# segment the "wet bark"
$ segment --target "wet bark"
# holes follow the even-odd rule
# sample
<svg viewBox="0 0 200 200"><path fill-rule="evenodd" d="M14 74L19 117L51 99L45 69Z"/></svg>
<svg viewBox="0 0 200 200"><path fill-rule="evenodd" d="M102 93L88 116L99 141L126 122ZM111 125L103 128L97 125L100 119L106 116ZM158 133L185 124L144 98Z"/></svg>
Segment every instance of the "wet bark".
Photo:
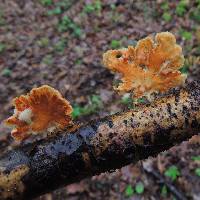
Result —
<svg viewBox="0 0 200 200"><path fill-rule="evenodd" d="M200 130L200 84L193 82L188 84L185 88L174 89L167 94L160 97L149 105L139 105L137 109L112 115L95 121L92 121L70 132L64 131L55 136L46 138L28 145L22 145L8 152L0 158L0 199L29 199L53 190L64 185L79 181L84 178L114 169L120 168L130 163L135 163L150 156L154 156L163 151L168 149L172 146L190 138L193 135L197 134Z"/></svg>

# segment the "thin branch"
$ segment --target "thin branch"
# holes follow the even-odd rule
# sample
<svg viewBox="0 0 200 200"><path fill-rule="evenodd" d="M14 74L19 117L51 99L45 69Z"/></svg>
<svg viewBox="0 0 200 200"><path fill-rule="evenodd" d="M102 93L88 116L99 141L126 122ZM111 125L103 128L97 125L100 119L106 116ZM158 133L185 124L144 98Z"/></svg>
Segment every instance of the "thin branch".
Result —
<svg viewBox="0 0 200 200"><path fill-rule="evenodd" d="M187 200L187 199L182 192L177 189L174 185L166 180L165 179L159 172L157 172L152 168L148 168L143 165L144 171L148 174L149 174L159 181L160 184L166 185L166 186L176 198L178 200Z"/></svg>

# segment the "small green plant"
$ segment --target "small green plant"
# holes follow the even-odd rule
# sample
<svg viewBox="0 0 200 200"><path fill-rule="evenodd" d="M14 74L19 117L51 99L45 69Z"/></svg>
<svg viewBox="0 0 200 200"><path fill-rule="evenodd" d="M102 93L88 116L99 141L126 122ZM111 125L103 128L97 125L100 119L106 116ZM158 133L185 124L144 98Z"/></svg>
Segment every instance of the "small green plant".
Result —
<svg viewBox="0 0 200 200"><path fill-rule="evenodd" d="M175 166L170 166L165 172L164 174L166 174L164 175L170 178L171 178L172 181L175 181L176 180L179 175L180 177L180 173L177 167Z"/></svg>
<svg viewBox="0 0 200 200"><path fill-rule="evenodd" d="M38 45L43 48L46 47L48 47L49 43L49 38L45 37L44 37L39 40L37 42Z"/></svg>
<svg viewBox="0 0 200 200"><path fill-rule="evenodd" d="M168 11L169 9L169 5L167 1L163 2L161 5L161 9L165 11Z"/></svg>
<svg viewBox="0 0 200 200"><path fill-rule="evenodd" d="M144 186L142 182L140 182L136 184L135 189L136 193L138 194L142 194L144 191Z"/></svg>
<svg viewBox="0 0 200 200"><path fill-rule="evenodd" d="M125 195L126 197L130 197L133 196L134 192L134 191L133 187L129 184L129 186L128 184L125 190Z"/></svg>
<svg viewBox="0 0 200 200"><path fill-rule="evenodd" d="M192 33L188 31L181 29L180 32L181 37L186 40L191 40L192 38Z"/></svg>
<svg viewBox="0 0 200 200"><path fill-rule="evenodd" d="M121 47L121 41L113 39L111 42L111 46L110 44L111 48L115 49Z"/></svg>
<svg viewBox="0 0 200 200"><path fill-rule="evenodd" d="M80 27L75 23L67 16L64 16L61 20L58 25L58 31L61 32L70 31L72 32L74 36L79 37L81 37L82 33L82 31Z"/></svg>
<svg viewBox="0 0 200 200"><path fill-rule="evenodd" d="M193 10L191 11L190 16L191 19L199 23L200 23L200 2L196 2L198 3L197 7Z"/></svg>
<svg viewBox="0 0 200 200"><path fill-rule="evenodd" d="M76 65L81 65L83 63L82 59L77 59L75 62Z"/></svg>
<svg viewBox="0 0 200 200"><path fill-rule="evenodd" d="M195 170L195 174L200 177L200 168L196 168Z"/></svg>
<svg viewBox="0 0 200 200"><path fill-rule="evenodd" d="M48 55L47 55L42 59L42 63L46 64L47 65L51 65L53 62L53 58L51 54Z"/></svg>
<svg viewBox="0 0 200 200"><path fill-rule="evenodd" d="M40 0L40 3L44 6L49 6L53 4L53 1L51 0Z"/></svg>
<svg viewBox="0 0 200 200"><path fill-rule="evenodd" d="M166 12L163 13L162 18L167 22L171 21L172 17L170 13L166 11Z"/></svg>
<svg viewBox="0 0 200 200"><path fill-rule="evenodd" d="M5 25L4 14L2 10L0 8L0 26Z"/></svg>
<svg viewBox="0 0 200 200"><path fill-rule="evenodd" d="M99 14L100 14L102 9L102 5L100 0L96 0L95 2L88 4L87 4L84 6L83 11L86 13L91 13L95 12Z"/></svg>
<svg viewBox="0 0 200 200"><path fill-rule="evenodd" d="M189 69L189 65L184 64L184 65L180 70L181 73L186 74L187 74Z"/></svg>
<svg viewBox="0 0 200 200"><path fill-rule="evenodd" d="M53 15L59 15L63 13L64 11L68 10L73 3L73 1L65 0L61 0L59 1L58 1L53 4L54 6L54 8L53 8L46 13L50 16Z"/></svg>
<svg viewBox="0 0 200 200"><path fill-rule="evenodd" d="M134 103L133 105L134 102L132 98L131 99L130 94L127 94L123 95L120 102L128 107L129 109L134 108Z"/></svg>
<svg viewBox="0 0 200 200"><path fill-rule="evenodd" d="M192 159L194 161L200 161L200 156L193 156Z"/></svg>
<svg viewBox="0 0 200 200"><path fill-rule="evenodd" d="M140 103L145 103L145 98L142 97L138 99L137 102Z"/></svg>
<svg viewBox="0 0 200 200"><path fill-rule="evenodd" d="M2 70L1 75L3 76L7 76L5 77L11 76L12 72L10 69L6 68Z"/></svg>
<svg viewBox="0 0 200 200"><path fill-rule="evenodd" d="M175 11L178 16L182 16L186 13L187 9L187 6L189 2L188 0L181 0L177 5L176 10Z"/></svg>
<svg viewBox="0 0 200 200"><path fill-rule="evenodd" d="M61 7L57 7L53 9L48 11L47 14L51 16L52 15L57 15L62 14L62 10Z"/></svg>
<svg viewBox="0 0 200 200"><path fill-rule="evenodd" d="M5 51L6 47L7 46L3 43L0 43L0 53L3 53Z"/></svg>
<svg viewBox="0 0 200 200"><path fill-rule="evenodd" d="M113 3L111 3L110 6L111 9L114 10L116 9L116 5Z"/></svg>
<svg viewBox="0 0 200 200"><path fill-rule="evenodd" d="M163 185L161 189L161 196L166 198L167 197L167 193L168 193L166 185Z"/></svg>
<svg viewBox="0 0 200 200"><path fill-rule="evenodd" d="M73 109L72 118L74 119L78 118L78 117L87 115L97 112L97 110L101 108L102 106L102 102L100 96L96 95L92 95L89 99L89 103L87 105L83 106L77 105L76 103L73 107Z"/></svg>
<svg viewBox="0 0 200 200"><path fill-rule="evenodd" d="M55 44L54 49L57 51L62 53L63 51L64 53L64 50L67 44L67 40L63 38L61 39Z"/></svg>
<svg viewBox="0 0 200 200"><path fill-rule="evenodd" d="M169 6L168 2L165 2L161 4L161 8L163 11L162 17L164 21L165 20L167 22L171 21L172 17L169 10Z"/></svg>

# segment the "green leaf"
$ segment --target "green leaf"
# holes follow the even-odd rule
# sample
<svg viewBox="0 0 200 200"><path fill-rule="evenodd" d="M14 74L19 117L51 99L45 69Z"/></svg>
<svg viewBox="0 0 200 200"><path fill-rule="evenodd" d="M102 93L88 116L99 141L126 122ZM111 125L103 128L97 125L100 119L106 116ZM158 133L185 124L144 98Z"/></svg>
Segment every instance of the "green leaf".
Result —
<svg viewBox="0 0 200 200"><path fill-rule="evenodd" d="M162 2L161 9L166 11L167 10L169 9L169 5L168 2L164 2L163 4Z"/></svg>
<svg viewBox="0 0 200 200"><path fill-rule="evenodd" d="M162 16L163 19L167 22L171 21L172 17L170 14L171 13L165 12L164 13Z"/></svg>
<svg viewBox="0 0 200 200"><path fill-rule="evenodd" d="M167 197L167 191L168 193L166 185L163 185L161 189L161 194L163 197Z"/></svg>
<svg viewBox="0 0 200 200"><path fill-rule="evenodd" d="M125 195L126 197L130 197L133 196L134 192L134 190L132 186L130 185L128 185L125 190Z"/></svg>
<svg viewBox="0 0 200 200"><path fill-rule="evenodd" d="M53 59L52 55L48 54L50 55L46 55L42 60L42 64L43 63L47 65L51 65L53 63Z"/></svg>
<svg viewBox="0 0 200 200"><path fill-rule="evenodd" d="M200 156L193 156L192 159L194 161L200 161Z"/></svg>
<svg viewBox="0 0 200 200"><path fill-rule="evenodd" d="M198 8L194 9L192 12L191 10L190 17L191 19L197 21L195 22L200 22L200 8ZM200 4L199 5L200 7Z"/></svg>
<svg viewBox="0 0 200 200"><path fill-rule="evenodd" d="M189 66L188 65L184 65L181 69L180 67L180 72L184 74L187 74L189 69Z"/></svg>
<svg viewBox="0 0 200 200"><path fill-rule="evenodd" d="M111 43L111 48L115 49L120 47L121 45L121 41L116 40L112 40Z"/></svg>
<svg viewBox="0 0 200 200"><path fill-rule="evenodd" d="M73 106L72 118L75 119L79 117L82 113L82 108L80 106L76 105Z"/></svg>
<svg viewBox="0 0 200 200"><path fill-rule="evenodd" d="M143 97L141 98L140 98L136 101L139 103L145 103L145 99Z"/></svg>
<svg viewBox="0 0 200 200"><path fill-rule="evenodd" d="M3 69L1 73L3 76L11 76L12 71L10 69L6 68L7 69Z"/></svg>
<svg viewBox="0 0 200 200"><path fill-rule="evenodd" d="M101 99L99 95L93 95L92 94L91 99L92 104L101 105L102 103Z"/></svg>
<svg viewBox="0 0 200 200"><path fill-rule="evenodd" d="M6 48L6 45L2 43L0 43L0 53L3 53Z"/></svg>
<svg viewBox="0 0 200 200"><path fill-rule="evenodd" d="M191 40L192 38L192 33L184 30L182 29L180 32L181 35L183 39L187 40Z"/></svg>
<svg viewBox="0 0 200 200"><path fill-rule="evenodd" d="M85 5L83 9L83 11L87 13L98 12L99 13L100 12L102 8L102 4L101 1L97 0L95 2L88 4Z"/></svg>
<svg viewBox="0 0 200 200"><path fill-rule="evenodd" d="M58 15L62 13L62 9L59 7L54 8L56 9L50 10L49 10L47 14L50 15Z"/></svg>
<svg viewBox="0 0 200 200"><path fill-rule="evenodd" d="M49 6L53 4L53 1L51 0L40 0L41 4L45 6Z"/></svg>
<svg viewBox="0 0 200 200"><path fill-rule="evenodd" d="M144 191L144 186L142 182L140 182L136 184L135 189L136 193L138 194L142 194Z"/></svg>
<svg viewBox="0 0 200 200"><path fill-rule="evenodd" d="M183 16L186 12L186 8L188 4L188 1L186 0L181 0L178 4L176 8L176 14L179 16Z"/></svg>
<svg viewBox="0 0 200 200"><path fill-rule="evenodd" d="M133 101L131 97L129 96L131 95L126 96L128 95L124 95L121 99L121 103L127 105L133 103Z"/></svg>
<svg viewBox="0 0 200 200"><path fill-rule="evenodd" d="M62 39L60 40L56 43L54 47L56 51L61 52L63 52L67 44L67 40L66 39Z"/></svg>
<svg viewBox="0 0 200 200"><path fill-rule="evenodd" d="M195 174L200 177L200 168L196 168L195 170Z"/></svg>
<svg viewBox="0 0 200 200"><path fill-rule="evenodd" d="M87 13L91 13L95 11L95 7L91 4L87 4L86 6L85 4L84 11Z"/></svg>
<svg viewBox="0 0 200 200"><path fill-rule="evenodd" d="M164 175L165 173L165 176L170 177L172 181L175 181L176 180L179 175L180 177L180 173L177 167L175 166L171 166L165 171Z"/></svg>
<svg viewBox="0 0 200 200"><path fill-rule="evenodd" d="M41 38L41 39L37 41L37 44L41 47L47 47L49 44L49 39L50 38L45 37Z"/></svg>

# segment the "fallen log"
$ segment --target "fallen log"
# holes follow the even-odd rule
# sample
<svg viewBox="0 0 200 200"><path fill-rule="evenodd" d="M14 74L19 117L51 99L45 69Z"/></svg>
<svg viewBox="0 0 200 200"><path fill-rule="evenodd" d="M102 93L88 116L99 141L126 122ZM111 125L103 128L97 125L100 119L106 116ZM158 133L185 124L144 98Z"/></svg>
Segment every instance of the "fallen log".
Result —
<svg viewBox="0 0 200 200"><path fill-rule="evenodd" d="M169 93L162 96L149 105L139 105L137 109L112 115L98 120L92 121L85 125L83 125L72 131L66 131L30 144L22 145L4 154L0 159L0 199L30 199L65 185L73 183L90 176L121 167L130 163L135 163L139 160L145 159L150 156L154 156L176 144L188 139L200 131L200 83L193 82L187 84L185 88L173 89Z"/></svg>

